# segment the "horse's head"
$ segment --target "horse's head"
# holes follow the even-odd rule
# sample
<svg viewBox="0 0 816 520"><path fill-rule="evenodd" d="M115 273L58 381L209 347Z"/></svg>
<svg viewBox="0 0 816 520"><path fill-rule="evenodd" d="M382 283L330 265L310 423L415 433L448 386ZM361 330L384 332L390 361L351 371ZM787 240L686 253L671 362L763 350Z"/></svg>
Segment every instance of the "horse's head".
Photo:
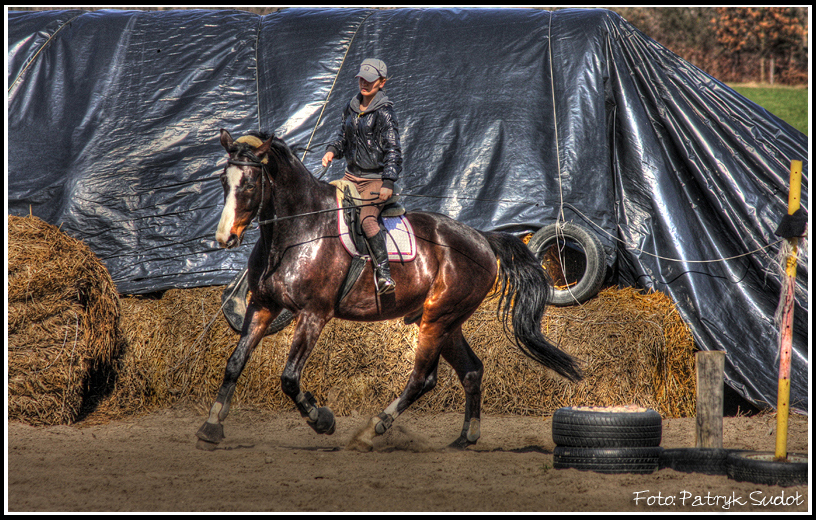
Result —
<svg viewBox="0 0 816 520"><path fill-rule="evenodd" d="M234 141L228 131L222 129L220 140L229 156L228 162L220 176L224 192L225 204L216 234L216 239L221 247L234 248L240 244L245 231L263 203L264 191L264 166L268 161L268 154L274 137L265 141L255 136L244 136Z"/></svg>

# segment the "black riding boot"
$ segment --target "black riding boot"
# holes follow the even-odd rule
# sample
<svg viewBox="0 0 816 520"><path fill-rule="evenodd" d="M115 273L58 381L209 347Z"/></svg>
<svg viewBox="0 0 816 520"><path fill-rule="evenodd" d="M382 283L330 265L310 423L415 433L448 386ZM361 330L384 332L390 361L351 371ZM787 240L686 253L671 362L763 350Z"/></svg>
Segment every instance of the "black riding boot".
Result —
<svg viewBox="0 0 816 520"><path fill-rule="evenodd" d="M367 238L370 249L373 256L373 261L375 269L378 295L393 292L396 285L393 279L391 278L389 260L385 240L385 232L381 229L377 234L371 237Z"/></svg>

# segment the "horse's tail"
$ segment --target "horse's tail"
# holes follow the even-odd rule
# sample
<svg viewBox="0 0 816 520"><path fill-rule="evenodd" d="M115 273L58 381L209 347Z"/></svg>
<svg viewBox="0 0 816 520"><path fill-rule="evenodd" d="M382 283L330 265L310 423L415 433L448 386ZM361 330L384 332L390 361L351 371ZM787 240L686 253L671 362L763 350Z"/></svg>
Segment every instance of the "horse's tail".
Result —
<svg viewBox="0 0 816 520"><path fill-rule="evenodd" d="M528 356L572 381L580 380L582 376L577 360L548 341L541 332L541 321L551 296L552 286L549 278L534 255L520 239L507 233L491 232L482 232L499 261L499 271L497 279L499 299L497 313L509 338L508 316L511 316L512 326L516 345Z"/></svg>

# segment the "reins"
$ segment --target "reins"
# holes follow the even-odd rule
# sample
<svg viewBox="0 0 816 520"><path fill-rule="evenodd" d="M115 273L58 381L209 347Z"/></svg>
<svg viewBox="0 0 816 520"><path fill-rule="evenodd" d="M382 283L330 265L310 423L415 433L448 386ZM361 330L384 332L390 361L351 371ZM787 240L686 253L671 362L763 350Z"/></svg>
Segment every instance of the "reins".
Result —
<svg viewBox="0 0 816 520"><path fill-rule="evenodd" d="M625 247L658 259L693 264L703 264L721 262L746 257L770 248L785 240L782 239L745 253L726 258L711 260L699 260L677 259L665 257L648 252L636 246L629 244L608 232L595 223L571 204L562 201L562 207L570 208L593 226L612 240L620 243ZM344 208L333 208L279 217L275 215L272 219L259 220L263 202L261 202L258 213L258 225L260 226L297 218L344 210ZM501 202L511 202L519 204L532 204L539 207L539 203L506 199L488 199L452 196L437 196L400 193L404 197L467 200ZM265 164L250 151L244 150L242 154L249 156L250 161L240 161L230 158L227 163L235 165L259 167L262 171L262 200L264 186L266 179ZM367 199L363 198L354 198L354 200L363 201L358 207L375 206L378 202L367 202L377 200L377 197ZM328 165L321 169L318 174L312 173L318 180L325 174L329 167Z"/></svg>
<svg viewBox="0 0 816 520"><path fill-rule="evenodd" d="M267 181L266 176L267 175L264 169L266 165L252 153L248 151L242 151L242 154L249 156L250 161L241 161L230 158L228 160L228 164L240 166L247 166L260 168L262 172L261 183L262 194L257 217L259 226L271 224L282 221L308 216L338 211L342 211L345 208L333 208L324 210L320 210L281 217L273 216L273 218L261 220L260 215L263 205L265 185ZM364 202L363 204L358 204L358 207L364 207L377 205L378 203L368 201L376 201L377 197L367 198L361 198L351 197L352 199ZM319 179L325 174L330 166L326 166L317 174L312 172L312 175Z"/></svg>
<svg viewBox="0 0 816 520"><path fill-rule="evenodd" d="M281 217L275 217L271 219L261 220L257 221L259 225L264 225L286 220L302 217L337 211L341 211L346 208L330 208L332 209L320 210ZM371 206L377 205L377 203L368 203L366 204L359 204L358 207L362 207ZM357 199L360 200L376 200L374 199Z"/></svg>

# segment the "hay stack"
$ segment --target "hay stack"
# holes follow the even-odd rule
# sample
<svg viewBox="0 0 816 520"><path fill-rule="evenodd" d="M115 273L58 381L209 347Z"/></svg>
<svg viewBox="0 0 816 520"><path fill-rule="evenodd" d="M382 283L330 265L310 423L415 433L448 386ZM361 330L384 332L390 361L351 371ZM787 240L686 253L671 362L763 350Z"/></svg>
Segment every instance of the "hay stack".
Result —
<svg viewBox="0 0 816 520"><path fill-rule="evenodd" d="M486 302L465 325L464 334L485 365L483 385L483 411L488 414L547 415L566 405L590 405L607 406L633 403L654 408L665 417L693 415L695 399L692 338L670 299L661 293L643 294L633 289L607 289L580 307L550 308L543 323L545 333L563 349L584 361L585 381L572 384L523 356L506 338L495 315L495 302ZM164 407L185 399L208 407L222 381L224 366L238 339L219 312L221 287L168 291L161 299L123 298L122 327L127 344L116 390L104 407L106 414L117 416ZM303 373L302 386L340 415L377 413L400 394L411 371L417 336L417 326L406 326L399 320L366 324L333 320L325 329ZM274 410L295 410L291 402L281 393L279 380L292 337L293 325L264 340L251 357L237 387L234 404ZM439 365L439 385L413 406L412 410L432 412L463 410L464 396L454 371L444 362ZM203 330L214 315L217 319L202 337Z"/></svg>
<svg viewBox="0 0 816 520"><path fill-rule="evenodd" d="M114 361L116 373L114 385L92 417L101 420L160 409L183 401L209 406L220 384L227 360L238 340L219 310L222 287L166 291L160 298L128 297L119 300L106 270L87 247L38 219L9 217L9 416L40 425L75 422L84 401L102 397L89 394L89 379ZM522 355L506 338L495 313L495 301L485 303L464 326L465 337L484 363L483 410L486 414L549 415L561 406L638 404L656 409L665 417L688 416L694 413L695 398L692 335L668 297L660 293L643 294L635 289L609 289L579 307L549 308L542 325L546 335L566 351L584 361L585 381L571 384ZM333 320L325 329L303 373L302 386L339 415L378 413L400 394L412 369L418 329L399 320L367 324ZM252 356L237 386L234 404L272 410L295 410L291 402L280 390L280 377L292 338L293 325L263 340ZM444 362L439 365L439 385L411 408L417 412L462 411L464 401L463 392L454 371Z"/></svg>
<svg viewBox="0 0 816 520"><path fill-rule="evenodd" d="M584 361L585 380L578 384L571 384L559 379L552 387L554 408L562 406L611 406L634 404L655 409L664 417L683 417L695 415L696 385L693 336L669 297L659 292L644 293L633 288L606 288L594 298L577 307L550 308L543 321L543 330L553 341Z"/></svg>
<svg viewBox="0 0 816 520"><path fill-rule="evenodd" d="M108 272L87 246L36 217L25 218L8 216L8 368L9 418L22 420L32 424L70 424L78 418L91 377L114 359L117 345L118 295Z"/></svg>
<svg viewBox="0 0 816 520"><path fill-rule="evenodd" d="M220 311L222 287L168 290L158 299L147 297L123 297L121 327L124 347L113 392L106 398L95 415L118 417L163 408L181 401L209 404L222 381L227 359L234 349L238 339ZM288 340L282 333L265 339L255 352L239 383L241 396L235 401L270 409L279 409L289 405L288 399L280 391L279 377L292 332L288 329Z"/></svg>

